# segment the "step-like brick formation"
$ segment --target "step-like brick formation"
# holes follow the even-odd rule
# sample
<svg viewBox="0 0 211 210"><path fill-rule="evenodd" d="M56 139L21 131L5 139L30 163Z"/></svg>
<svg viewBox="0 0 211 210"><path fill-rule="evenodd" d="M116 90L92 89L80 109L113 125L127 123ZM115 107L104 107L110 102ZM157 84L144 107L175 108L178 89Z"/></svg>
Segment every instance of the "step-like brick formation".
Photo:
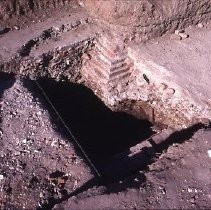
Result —
<svg viewBox="0 0 211 210"><path fill-rule="evenodd" d="M100 90L102 96L108 98L110 94L115 94L118 99L118 95L126 91L130 76L133 69L133 63L129 57L127 51L124 46L104 36L99 38L96 43L95 48L90 52L89 57L84 63L83 70L83 74L86 79Z"/></svg>

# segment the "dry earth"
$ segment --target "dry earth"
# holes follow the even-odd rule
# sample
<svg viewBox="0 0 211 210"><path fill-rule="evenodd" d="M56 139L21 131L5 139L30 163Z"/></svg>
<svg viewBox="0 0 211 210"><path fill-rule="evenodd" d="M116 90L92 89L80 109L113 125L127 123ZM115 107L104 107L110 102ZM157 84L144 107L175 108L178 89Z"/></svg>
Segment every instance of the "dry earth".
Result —
<svg viewBox="0 0 211 210"><path fill-rule="evenodd" d="M0 203L1 209L143 209L176 209L180 208L189 209L211 209L211 130L199 124L175 133L164 143L155 149L155 153L149 154L147 164L142 167L138 168L126 177L115 177L113 181L104 176L98 176L64 127L61 121L46 101L34 82L26 78L4 74L0 74ZM80 89L75 88L72 84L62 83L64 89L60 89L55 81L51 83L47 80L46 84L54 93L57 104L67 121L74 119L75 133L79 136L89 155L99 167L99 173L103 172L105 157L108 158L115 154L128 149L132 146L149 137L145 131L152 131L149 126L143 129L143 121L129 115L140 115L140 111L126 106L121 109L129 114L116 113L111 111L88 90L92 97L84 97ZM145 33L146 38L156 36L175 29L209 19L210 11L210 0L200 1L200 13L196 12L197 0L179 1L178 7L186 15L188 10L198 18L189 19L185 15L181 20L174 6L175 1L170 1L162 7L158 4L152 7L153 0L140 1L135 7L140 12L148 11L149 17L154 21L152 25L136 25L142 17L130 12L134 10L134 5L124 6L125 2L118 2L102 9L101 1L94 7L93 0L79 1L89 11L103 21L113 23L108 28L125 32L120 23L127 25L129 20L134 21L128 36L131 40L140 41ZM71 32L73 36L87 30L88 26L90 31L97 31L95 23L93 28L89 27L93 23L81 7L79 13L77 13L79 6L75 1L48 1L49 4L43 4L44 0L35 5L33 1L17 0L0 2L0 31L1 40L6 40L5 36L9 34L13 38L7 43L21 45L14 40L26 31L26 36L31 37L35 32L41 34L45 29L54 26L57 19L60 28L70 15L74 23L83 16L79 31ZM114 12L117 6L123 8L112 15L107 12L109 8ZM166 20L164 11L168 12L167 16L174 15L174 21ZM66 97L59 97L63 90ZM128 16L121 15L126 11ZM74 99L66 93L74 95ZM75 100L82 96L79 102ZM64 115L67 109L69 114ZM51 42L58 43L56 39ZM3 56L8 55L2 51ZM6 52L11 54L11 49ZM96 107L96 103L101 105Z"/></svg>
<svg viewBox="0 0 211 210"><path fill-rule="evenodd" d="M75 152L73 145L69 142L67 137L61 135L58 128L52 124L47 110L44 110L37 98L33 97L31 93L24 87L23 82L20 78L8 77L1 74L0 80L1 106L1 164L0 168L1 180L0 179L1 191L0 196L2 209L34 209L40 206L47 201L50 197L57 198L64 196L78 187L88 180L93 176L83 160ZM2 94L5 89L4 95Z"/></svg>
<svg viewBox="0 0 211 210"><path fill-rule="evenodd" d="M0 169L1 205L1 209L33 209L37 208L72 209L116 209L165 208L184 208L188 209L193 208L211 208L211 185L210 178L211 172L210 163L211 159L207 151L211 149L211 131L200 126L196 125L181 132L175 133L169 141L161 147L158 147L155 155L148 166L139 169L140 171L132 174L127 178L105 184L98 179L94 179L94 174L84 161L82 156L79 152L72 139L64 135L63 128L50 109L46 110L46 105L43 101L43 98L34 86L32 81L17 77L12 77L1 74L1 165ZM92 121L92 116L90 116L88 123Z"/></svg>

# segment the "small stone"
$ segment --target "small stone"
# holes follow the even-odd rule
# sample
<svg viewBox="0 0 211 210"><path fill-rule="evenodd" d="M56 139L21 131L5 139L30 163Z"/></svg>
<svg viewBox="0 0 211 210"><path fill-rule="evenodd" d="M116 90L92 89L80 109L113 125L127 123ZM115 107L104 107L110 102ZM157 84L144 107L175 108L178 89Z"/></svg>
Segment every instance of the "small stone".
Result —
<svg viewBox="0 0 211 210"><path fill-rule="evenodd" d="M25 144L27 143L27 139L23 139L22 143Z"/></svg>
<svg viewBox="0 0 211 210"><path fill-rule="evenodd" d="M41 116L43 114L41 113L43 112L39 111L38 110L37 115Z"/></svg>
<svg viewBox="0 0 211 210"><path fill-rule="evenodd" d="M41 191L39 197L42 198L44 197L43 193Z"/></svg>
<svg viewBox="0 0 211 210"><path fill-rule="evenodd" d="M174 95L175 91L173 88L169 88L165 90L165 92L166 94L172 96L170 95Z"/></svg>
<svg viewBox="0 0 211 210"><path fill-rule="evenodd" d="M184 33L184 30L180 29L176 29L178 30L175 30L175 34L178 35L181 33Z"/></svg>
<svg viewBox="0 0 211 210"><path fill-rule="evenodd" d="M179 33L178 35L183 39L185 39L189 37L189 35L185 33Z"/></svg>
<svg viewBox="0 0 211 210"><path fill-rule="evenodd" d="M51 27L56 31L60 31L60 28L56 26Z"/></svg>
<svg viewBox="0 0 211 210"><path fill-rule="evenodd" d="M201 23L197 23L199 24L197 25L199 28L203 28L205 26Z"/></svg>
<svg viewBox="0 0 211 210"><path fill-rule="evenodd" d="M195 202L195 197L194 197L190 199L190 201L193 205Z"/></svg>
<svg viewBox="0 0 211 210"><path fill-rule="evenodd" d="M0 129L0 139L3 135L3 133Z"/></svg>
<svg viewBox="0 0 211 210"><path fill-rule="evenodd" d="M190 188L189 188L186 190L190 193L192 193L194 191Z"/></svg>
<svg viewBox="0 0 211 210"><path fill-rule="evenodd" d="M211 149L207 151L209 158L211 158Z"/></svg>
<svg viewBox="0 0 211 210"><path fill-rule="evenodd" d="M160 91L166 90L168 87L165 83L161 83L159 87Z"/></svg>
<svg viewBox="0 0 211 210"><path fill-rule="evenodd" d="M164 188L162 191L162 195L163 193L165 196L166 192Z"/></svg>
<svg viewBox="0 0 211 210"><path fill-rule="evenodd" d="M4 178L4 176L2 175L0 175L0 180L3 180Z"/></svg>
<svg viewBox="0 0 211 210"><path fill-rule="evenodd" d="M18 26L14 26L15 31L16 30L20 30L20 27Z"/></svg>
<svg viewBox="0 0 211 210"><path fill-rule="evenodd" d="M182 38L183 39L190 37L188 36L190 35L186 34L184 30L178 29L179 30L175 30L175 34Z"/></svg>
<svg viewBox="0 0 211 210"><path fill-rule="evenodd" d="M166 193L166 192L165 188L159 187L161 191L161 192L164 196Z"/></svg>
<svg viewBox="0 0 211 210"><path fill-rule="evenodd" d="M139 182L139 179L137 178L134 179L135 182Z"/></svg>

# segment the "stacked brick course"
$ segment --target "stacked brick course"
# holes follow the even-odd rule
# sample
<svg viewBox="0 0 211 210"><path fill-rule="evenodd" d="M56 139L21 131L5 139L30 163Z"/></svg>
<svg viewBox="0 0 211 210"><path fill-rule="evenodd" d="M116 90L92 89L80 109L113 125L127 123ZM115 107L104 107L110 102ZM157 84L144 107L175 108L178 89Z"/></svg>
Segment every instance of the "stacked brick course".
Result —
<svg viewBox="0 0 211 210"><path fill-rule="evenodd" d="M99 91L100 89L101 95L105 98L110 102L113 100L118 100L118 96L124 94L128 87L130 76L133 70L133 63L128 56L127 50L120 44L110 40L106 37L102 37L97 40L95 47L85 60L83 68L83 75L92 85L96 86ZM109 97L111 93L112 97Z"/></svg>

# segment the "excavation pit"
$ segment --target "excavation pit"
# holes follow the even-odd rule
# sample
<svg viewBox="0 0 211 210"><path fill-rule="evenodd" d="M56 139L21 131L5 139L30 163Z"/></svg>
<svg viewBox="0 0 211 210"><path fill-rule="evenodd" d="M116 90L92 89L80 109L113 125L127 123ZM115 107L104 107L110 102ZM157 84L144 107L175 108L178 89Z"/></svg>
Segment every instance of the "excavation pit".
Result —
<svg viewBox="0 0 211 210"><path fill-rule="evenodd" d="M210 132L204 132L204 128L208 125L211 118L210 63L211 47L210 36L211 0L181 0L163 1L142 0L130 2L111 0L107 2L103 0L29 0L9 0L0 2L0 71L33 78L35 82L35 88L25 88L18 75L15 81L0 76L0 110L1 178L1 190L0 197L2 208L35 209L48 206L56 209L113 208L158 208L162 209L177 208L206 208L210 206L210 180L208 151L210 147L209 140ZM96 180L88 165L97 168L97 173L107 181L117 180L112 190L105 182L108 191L103 195L95 196L96 187L92 188ZM58 113L45 100L43 94L39 94L37 84L44 90ZM79 150L73 147L74 138L79 142L86 155L79 157ZM127 186L124 178L146 166L144 173L133 174ZM33 99L32 92L40 98ZM52 80L64 80L68 82L56 82ZM30 87L33 82L28 80L27 82ZM52 79L36 80L45 77ZM40 106L40 99L43 103L44 107ZM205 121L207 125L197 123ZM142 188L143 180L146 187ZM85 158L89 164L84 164ZM137 188L135 194L133 188ZM124 192L119 192L124 188Z"/></svg>
<svg viewBox="0 0 211 210"><path fill-rule="evenodd" d="M66 124L61 126L68 128L71 132L76 140L102 176L105 174L105 167L114 156L128 150L132 147L144 141L149 138L155 133L152 128L153 124L148 120L146 118L146 114L142 116L144 119L137 118L125 112L115 112L110 110L91 90L84 86L67 82L57 82L51 79L38 79L34 85L38 84L42 89L41 94L45 93L45 98L41 98L41 100L48 110L50 110L52 122L54 124L58 124L58 113L62 120ZM115 179L121 174L113 174L110 178ZM49 100L46 107L46 96ZM33 91L36 95L36 87ZM69 136L71 142L74 140ZM24 83L29 83L29 80ZM55 109L57 113L55 116ZM66 134L68 135L66 130Z"/></svg>

